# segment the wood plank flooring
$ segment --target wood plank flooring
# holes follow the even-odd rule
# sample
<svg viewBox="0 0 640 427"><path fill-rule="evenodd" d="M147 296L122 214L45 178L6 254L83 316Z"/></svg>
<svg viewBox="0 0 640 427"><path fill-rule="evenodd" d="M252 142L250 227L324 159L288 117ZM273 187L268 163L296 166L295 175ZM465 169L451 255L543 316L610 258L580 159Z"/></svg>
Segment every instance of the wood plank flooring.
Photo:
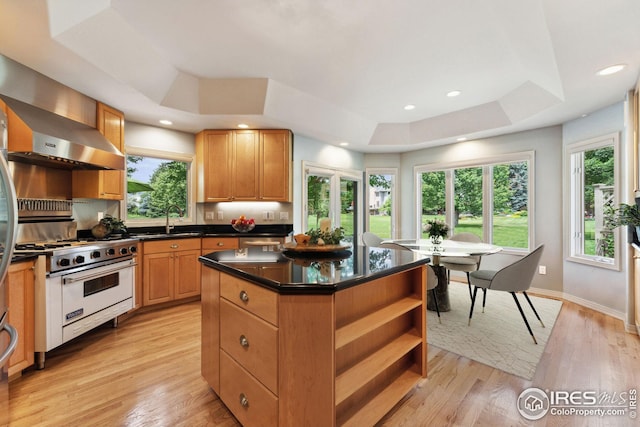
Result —
<svg viewBox="0 0 640 427"><path fill-rule="evenodd" d="M46 367L43 371L29 370L10 383L10 426L239 426L236 421L200 376L200 302L195 302L137 315L115 329L105 325L47 354ZM620 393L631 388L640 388L640 338L624 331L622 322L572 303L565 302L534 378L528 381L430 345L428 356L429 377L422 382L380 422L379 426L526 426L532 424L520 416L516 407L516 400L521 391L531 386L552 390L590 390ZM566 417L546 415L536 426L628 426L637 425L627 417Z"/></svg>

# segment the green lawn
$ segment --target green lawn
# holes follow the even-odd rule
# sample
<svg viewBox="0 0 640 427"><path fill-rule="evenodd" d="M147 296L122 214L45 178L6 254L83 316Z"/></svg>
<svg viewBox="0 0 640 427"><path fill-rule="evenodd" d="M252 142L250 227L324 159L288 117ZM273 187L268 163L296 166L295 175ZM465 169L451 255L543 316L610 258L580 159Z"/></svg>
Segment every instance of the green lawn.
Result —
<svg viewBox="0 0 640 427"><path fill-rule="evenodd" d="M507 216L501 216L494 219L494 224L493 243L502 246L526 248L528 240L527 223L527 217ZM460 219L458 224L455 228L455 233L468 232L475 234L482 238L482 218L464 218ZM391 218L388 216L370 216L370 231L384 238L389 238L389 225ZM436 218L443 219L443 216L427 215L423 215L422 220L423 225L427 220ZM427 238L426 233L422 233L422 237Z"/></svg>

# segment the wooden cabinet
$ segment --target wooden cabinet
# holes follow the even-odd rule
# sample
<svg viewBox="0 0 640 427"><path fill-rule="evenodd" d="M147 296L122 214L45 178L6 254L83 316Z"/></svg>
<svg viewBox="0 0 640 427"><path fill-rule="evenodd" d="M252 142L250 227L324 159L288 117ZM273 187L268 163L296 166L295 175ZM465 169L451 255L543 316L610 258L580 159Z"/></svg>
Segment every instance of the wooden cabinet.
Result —
<svg viewBox="0 0 640 427"><path fill-rule="evenodd" d="M360 284L328 295L297 295L279 294L236 276L208 267L202 269L202 373L208 383L243 426L349 426L374 425L426 375L426 274L425 265Z"/></svg>
<svg viewBox="0 0 640 427"><path fill-rule="evenodd" d="M16 328L19 338L18 345L9 362L9 375L11 376L34 364L35 344L35 307L34 294L35 276L34 271L35 265L35 261L26 261L10 265L7 275L6 282L8 289L8 306L10 307L8 320L10 324Z"/></svg>
<svg viewBox="0 0 640 427"><path fill-rule="evenodd" d="M264 130L260 132L260 157L259 170L260 200L267 201L282 201L287 202L292 200L291 170L292 158L292 135L290 131L286 130Z"/></svg>
<svg viewBox="0 0 640 427"><path fill-rule="evenodd" d="M200 295L201 265L198 259L201 253L200 239L168 239L147 242L143 242L143 253L142 257L143 263L142 273L143 291L143 306L151 305Z"/></svg>
<svg viewBox="0 0 640 427"><path fill-rule="evenodd" d="M633 260L634 262L634 291L635 321L636 332L640 335L640 248L635 247L634 250Z"/></svg>
<svg viewBox="0 0 640 427"><path fill-rule="evenodd" d="M239 248L239 242L238 238L234 237L203 237L202 240L202 255L207 254L215 251L230 250Z"/></svg>
<svg viewBox="0 0 640 427"><path fill-rule="evenodd" d="M125 171L113 170L74 170L72 174L72 192L74 198L85 198L115 200L124 200L125 176ZM119 151L124 153L124 114L112 108L98 102L97 109L97 128Z"/></svg>
<svg viewBox="0 0 640 427"><path fill-rule="evenodd" d="M198 202L237 201L291 201L291 187L292 135L289 130L252 130L232 131L204 130L196 136L196 145L198 173Z"/></svg>

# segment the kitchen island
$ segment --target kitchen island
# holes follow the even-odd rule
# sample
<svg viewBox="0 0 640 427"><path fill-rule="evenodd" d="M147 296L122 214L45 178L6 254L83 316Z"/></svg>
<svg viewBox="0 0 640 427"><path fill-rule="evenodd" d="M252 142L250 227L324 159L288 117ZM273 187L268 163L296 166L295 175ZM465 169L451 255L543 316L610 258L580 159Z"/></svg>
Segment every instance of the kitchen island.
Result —
<svg viewBox="0 0 640 427"><path fill-rule="evenodd" d="M426 268L429 258L407 251L356 246L351 250L326 253L282 252L260 248L215 252L202 256L202 376L243 426L365 426L375 424L427 374L426 315Z"/></svg>

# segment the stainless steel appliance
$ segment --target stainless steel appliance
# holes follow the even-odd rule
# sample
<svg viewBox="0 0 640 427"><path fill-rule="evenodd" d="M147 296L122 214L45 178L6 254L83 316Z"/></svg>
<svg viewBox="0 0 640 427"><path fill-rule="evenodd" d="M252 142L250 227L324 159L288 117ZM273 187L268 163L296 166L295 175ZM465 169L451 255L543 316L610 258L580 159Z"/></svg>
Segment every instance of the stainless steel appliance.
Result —
<svg viewBox="0 0 640 427"><path fill-rule="evenodd" d="M14 244L16 239L17 217L17 212L15 191L10 177L6 160L6 145L7 137L6 126L7 120L4 114L0 109L0 234L0 425L8 425L8 369L9 359L16 347L18 338L16 331L8 322L8 289L5 283L5 278L12 256Z"/></svg>
<svg viewBox="0 0 640 427"><path fill-rule="evenodd" d="M44 368L45 353L78 336L112 319L117 326L117 316L125 313L133 308L134 301L136 239L117 239L119 240L90 241L34 242L16 244L15 253L35 252L40 254L36 263L35 302L36 306L35 323L35 349L37 358L36 362L39 369Z"/></svg>

